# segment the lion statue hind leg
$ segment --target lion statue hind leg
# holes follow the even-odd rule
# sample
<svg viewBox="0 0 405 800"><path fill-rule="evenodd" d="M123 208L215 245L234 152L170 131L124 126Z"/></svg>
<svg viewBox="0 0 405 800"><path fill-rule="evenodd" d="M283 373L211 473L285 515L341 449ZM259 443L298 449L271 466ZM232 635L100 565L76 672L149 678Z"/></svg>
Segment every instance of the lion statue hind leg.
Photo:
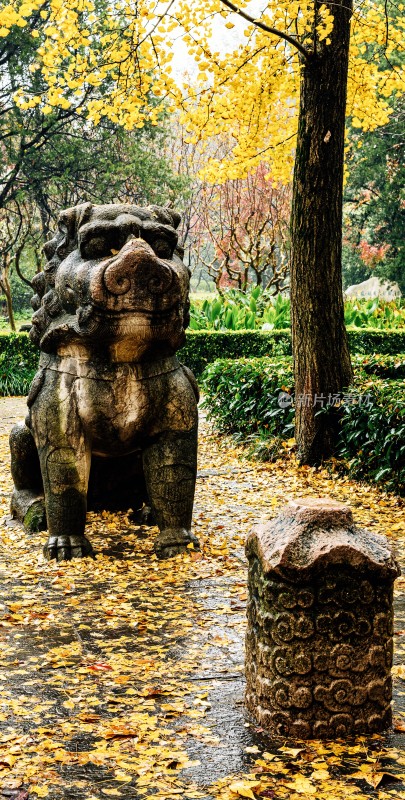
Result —
<svg viewBox="0 0 405 800"><path fill-rule="evenodd" d="M14 490L12 494L10 508L12 516L20 521L29 533L33 533L46 530L47 526L44 497L44 493L38 454L34 439L31 432L25 423L19 423L12 428L10 435L11 469L14 485Z"/></svg>

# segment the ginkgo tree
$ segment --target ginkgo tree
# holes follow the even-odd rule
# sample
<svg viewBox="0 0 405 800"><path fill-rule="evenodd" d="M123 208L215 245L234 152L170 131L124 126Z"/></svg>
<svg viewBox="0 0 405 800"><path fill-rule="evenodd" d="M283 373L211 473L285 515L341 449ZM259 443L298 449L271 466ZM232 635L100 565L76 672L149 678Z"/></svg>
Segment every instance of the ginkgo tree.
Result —
<svg viewBox="0 0 405 800"><path fill-rule="evenodd" d="M40 69L48 90L35 95L22 80L15 97L22 108L38 107L46 115L55 107L69 107L72 97L85 98L90 86L99 90L82 103L90 119L97 123L103 116L128 128L159 120L159 106L148 102L151 95L173 108L180 108L191 140L209 141L219 135L228 137L228 153L219 160L208 157L204 177L216 181L245 177L264 160L273 181L288 180L294 169L291 241L292 245L291 288L293 349L295 366L296 430L300 458L303 463L315 463L332 451L336 421L334 413L318 413L326 401L333 408L337 396L352 381L352 371L344 323L341 272L342 203L346 114L354 127L370 130L389 121L391 95L404 92L404 78L392 54L403 48L405 25L402 4L386 0L334 0L329 2L277 0L250 2L246 0L165 0L19 0L9 3L1 2L0 36L7 37L13 25L25 26L32 13L39 13L44 24L32 34L38 38L37 60L31 69ZM177 48L186 46L197 67L194 85L182 85L172 63Z"/></svg>

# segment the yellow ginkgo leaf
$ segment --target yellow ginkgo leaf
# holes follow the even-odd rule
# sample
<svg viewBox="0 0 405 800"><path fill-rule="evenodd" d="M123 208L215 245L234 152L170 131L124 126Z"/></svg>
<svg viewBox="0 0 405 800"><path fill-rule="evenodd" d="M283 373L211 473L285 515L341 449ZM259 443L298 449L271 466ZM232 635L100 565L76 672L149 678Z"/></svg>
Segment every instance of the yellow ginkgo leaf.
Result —
<svg viewBox="0 0 405 800"><path fill-rule="evenodd" d="M36 785L34 785L30 787L30 794L34 794L41 798L47 797L49 793L49 789L46 785L42 786Z"/></svg>
<svg viewBox="0 0 405 800"><path fill-rule="evenodd" d="M250 798L251 800L255 800L255 796L252 791L260 787L260 782L255 782L243 780L234 782L229 786L230 791L242 797Z"/></svg>
<svg viewBox="0 0 405 800"><path fill-rule="evenodd" d="M127 773L117 771L115 774L115 779L121 782L129 783L132 779L132 776Z"/></svg>
<svg viewBox="0 0 405 800"><path fill-rule="evenodd" d="M286 746L283 746L277 749L282 752L286 753L294 758L296 758L300 753L304 752L305 748L290 748Z"/></svg>
<svg viewBox="0 0 405 800"><path fill-rule="evenodd" d="M308 796L315 795L317 792L317 788L309 779L302 775L297 775L294 780L285 784L289 788L300 794Z"/></svg>

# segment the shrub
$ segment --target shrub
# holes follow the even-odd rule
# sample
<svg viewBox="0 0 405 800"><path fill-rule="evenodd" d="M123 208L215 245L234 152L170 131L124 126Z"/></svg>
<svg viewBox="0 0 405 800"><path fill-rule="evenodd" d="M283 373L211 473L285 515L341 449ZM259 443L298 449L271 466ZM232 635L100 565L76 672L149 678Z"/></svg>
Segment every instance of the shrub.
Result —
<svg viewBox="0 0 405 800"><path fill-rule="evenodd" d="M336 454L341 468L347 469L352 476L383 484L386 489L405 494L405 410L404 381L383 380L364 374L363 365L380 369L395 369L399 357L388 359L364 359L357 357L359 373L353 386L348 389L339 408L339 431ZM203 384L206 394L205 403L209 417L221 432L234 434L248 445L250 453L262 460L273 460L280 451L280 440L288 440L293 434L294 411L292 406L279 407L279 392L293 393L292 363L289 357L274 359L265 358L259 359L220 360L208 367L203 376ZM326 406L317 413L336 413L336 408Z"/></svg>
<svg viewBox="0 0 405 800"><path fill-rule="evenodd" d="M405 304L402 299L393 301L384 301L377 298L368 300L362 299L350 300L346 300L344 306L345 324L349 327L361 328L388 329L405 329Z"/></svg>
<svg viewBox="0 0 405 800"><path fill-rule="evenodd" d="M219 360L208 366L203 375L203 386L206 393L205 406L208 411L208 417L214 421L216 426L221 432L247 435L261 433L285 438L292 435L294 413L292 407L285 409L280 407L278 400L280 393L292 390L292 369L291 358L280 358L276 360L266 359L257 359Z"/></svg>
<svg viewBox="0 0 405 800"><path fill-rule="evenodd" d="M352 357L352 362L355 369L359 372L384 378L392 379L405 378L405 354L391 355L372 354L368 356L356 355Z"/></svg>
<svg viewBox="0 0 405 800"><path fill-rule="evenodd" d="M26 366L23 362L17 363L6 363L2 353L0 356L0 396L23 396L27 395L35 373L32 369Z"/></svg>
<svg viewBox="0 0 405 800"><path fill-rule="evenodd" d="M359 298L355 300L345 300L345 322L348 327L361 328L376 328L383 331L387 328L405 328L405 304L403 299L390 301L382 300L376 298L369 300Z"/></svg>
<svg viewBox="0 0 405 800"><path fill-rule="evenodd" d="M20 395L24 395L28 393L31 382L36 372L39 356L38 350L32 343L26 334L9 334L0 336L0 396Z"/></svg>
<svg viewBox="0 0 405 800"><path fill-rule="evenodd" d="M372 482L383 483L385 488L402 494L405 493L405 398L403 381L385 381L373 377L373 380L359 381L353 392L354 402L343 406L340 424L340 434L336 454L347 461L345 465L353 477L363 477ZM369 402L361 401L368 396Z"/></svg>
<svg viewBox="0 0 405 800"><path fill-rule="evenodd" d="M261 330L288 329L290 324L290 299L279 294L275 299L269 291L263 290L259 285L251 288L246 293L236 289L225 290L223 295L216 294L211 298L199 302L194 298L191 303L190 316L190 329L195 330Z"/></svg>

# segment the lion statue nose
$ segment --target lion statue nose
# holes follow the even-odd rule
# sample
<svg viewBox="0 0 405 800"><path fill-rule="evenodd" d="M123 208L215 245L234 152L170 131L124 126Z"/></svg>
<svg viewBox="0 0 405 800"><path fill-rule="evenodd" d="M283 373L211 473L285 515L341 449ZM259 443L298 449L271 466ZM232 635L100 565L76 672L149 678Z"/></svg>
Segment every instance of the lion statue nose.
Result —
<svg viewBox="0 0 405 800"><path fill-rule="evenodd" d="M96 303L104 304L106 300L108 305L108 296L118 297L128 296L128 301L133 300L164 295L172 289L174 274L170 266L156 255L150 246L142 239L130 238L124 245L119 252L101 263L98 267L92 283L92 297Z"/></svg>

